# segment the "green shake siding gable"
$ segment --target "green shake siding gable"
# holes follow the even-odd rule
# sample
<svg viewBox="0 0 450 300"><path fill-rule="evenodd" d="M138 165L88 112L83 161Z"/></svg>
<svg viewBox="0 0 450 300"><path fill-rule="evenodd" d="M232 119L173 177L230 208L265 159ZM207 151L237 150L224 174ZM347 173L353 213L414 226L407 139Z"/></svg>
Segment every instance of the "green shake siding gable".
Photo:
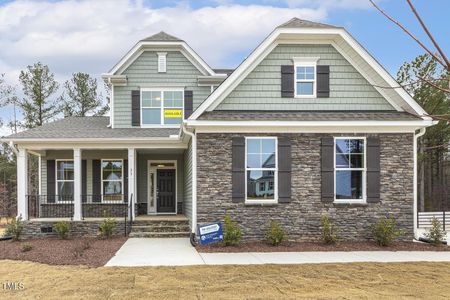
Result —
<svg viewBox="0 0 450 300"><path fill-rule="evenodd" d="M114 127L119 128L131 127L131 90L138 90L142 87L163 87L172 86L183 87L187 90L193 90L193 108L195 109L210 95L210 86L203 86L199 87L197 83L197 77L203 74L179 51L167 51L167 73L158 73L157 66L157 52L145 51L122 73L127 76L128 81L127 86L114 86Z"/></svg>
<svg viewBox="0 0 450 300"><path fill-rule="evenodd" d="M215 110L315 110L395 110L344 57L331 45L278 45L224 100ZM330 65L330 97L309 99L301 98L281 98L281 80L280 65L293 65L292 57L319 57L318 65Z"/></svg>

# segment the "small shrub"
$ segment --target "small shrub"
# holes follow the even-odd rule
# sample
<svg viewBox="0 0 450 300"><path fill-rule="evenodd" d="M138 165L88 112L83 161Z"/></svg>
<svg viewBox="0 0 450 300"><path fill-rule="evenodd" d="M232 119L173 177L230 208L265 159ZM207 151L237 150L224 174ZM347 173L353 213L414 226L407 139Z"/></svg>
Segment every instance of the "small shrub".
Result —
<svg viewBox="0 0 450 300"><path fill-rule="evenodd" d="M116 220L111 218L107 218L103 220L99 227L100 235L102 238L106 238L106 239L110 238L113 234L115 227L116 229L117 224Z"/></svg>
<svg viewBox="0 0 450 300"><path fill-rule="evenodd" d="M281 225L277 222L271 219L268 231L266 235L266 237L269 243L274 246L277 246L287 239L287 235Z"/></svg>
<svg viewBox="0 0 450 300"><path fill-rule="evenodd" d="M79 258L83 256L85 251L91 248L91 245L89 240L84 240L82 244L77 246L73 249L73 255L75 258Z"/></svg>
<svg viewBox="0 0 450 300"><path fill-rule="evenodd" d="M425 235L428 238L432 244L437 245L441 245L446 235L446 233L442 228L441 222L436 218L434 216L431 221L431 227L429 230Z"/></svg>
<svg viewBox="0 0 450 300"><path fill-rule="evenodd" d="M57 222L54 227L56 232L61 239L66 239L70 230L70 223L66 221L59 221L61 222Z"/></svg>
<svg viewBox="0 0 450 300"><path fill-rule="evenodd" d="M33 248L34 247L30 244L26 243L27 244L22 244L21 247L21 251L24 252L28 252L32 250Z"/></svg>
<svg viewBox="0 0 450 300"><path fill-rule="evenodd" d="M5 236L11 236L14 241L15 241L19 240L22 233L24 227L24 223L21 216L20 216L16 219L17 218L12 218L12 219L7 225Z"/></svg>
<svg viewBox="0 0 450 300"><path fill-rule="evenodd" d="M230 216L227 213L224 218L224 237L223 241L226 246L232 246L237 245L240 243L242 235L241 230L239 226L236 222L232 220Z"/></svg>
<svg viewBox="0 0 450 300"><path fill-rule="evenodd" d="M322 215L321 219L322 233L322 237L325 243L330 244L336 243L339 239L338 230L329 218L328 215Z"/></svg>
<svg viewBox="0 0 450 300"><path fill-rule="evenodd" d="M397 229L397 225L395 220L393 217L387 218L389 217L384 217L376 222L375 224L371 226L371 230L375 240L378 245L383 246L389 246L392 242L403 234L402 230Z"/></svg>

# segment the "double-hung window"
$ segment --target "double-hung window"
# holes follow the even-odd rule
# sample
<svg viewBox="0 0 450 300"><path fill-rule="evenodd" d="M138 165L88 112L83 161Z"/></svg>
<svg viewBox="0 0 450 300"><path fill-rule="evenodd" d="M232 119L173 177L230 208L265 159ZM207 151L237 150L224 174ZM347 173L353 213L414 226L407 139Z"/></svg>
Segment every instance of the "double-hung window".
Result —
<svg viewBox="0 0 450 300"><path fill-rule="evenodd" d="M365 202L366 171L365 154L365 138L335 138L335 202Z"/></svg>
<svg viewBox="0 0 450 300"><path fill-rule="evenodd" d="M123 160L108 160L104 159L106 160L102 160L102 181L103 201L119 201L123 200Z"/></svg>
<svg viewBox="0 0 450 300"><path fill-rule="evenodd" d="M295 76L295 86L294 86L296 98L307 98L316 97L316 66L318 58L306 58L298 57L294 58Z"/></svg>
<svg viewBox="0 0 450 300"><path fill-rule="evenodd" d="M73 160L56 160L57 167L56 170L56 188L57 200L60 202L69 201L73 201L74 197L74 165Z"/></svg>
<svg viewBox="0 0 450 300"><path fill-rule="evenodd" d="M246 137L246 201L250 202L255 201L260 201L277 202L277 195L276 191L277 187L277 139L273 137Z"/></svg>
<svg viewBox="0 0 450 300"><path fill-rule="evenodd" d="M184 106L184 90L166 89L143 89L141 92L141 122L143 126L178 125L182 123Z"/></svg>

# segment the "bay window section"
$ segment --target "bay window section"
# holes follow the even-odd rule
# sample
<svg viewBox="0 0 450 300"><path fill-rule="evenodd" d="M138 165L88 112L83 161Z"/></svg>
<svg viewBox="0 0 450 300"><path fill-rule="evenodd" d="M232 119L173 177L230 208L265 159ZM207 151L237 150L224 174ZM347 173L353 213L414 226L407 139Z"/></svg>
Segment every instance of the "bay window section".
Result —
<svg viewBox="0 0 450 300"><path fill-rule="evenodd" d="M365 158L365 138L335 138L335 202L365 202L365 183L366 179Z"/></svg>
<svg viewBox="0 0 450 300"><path fill-rule="evenodd" d="M156 126L165 125L177 125L181 124L183 119L184 99L184 90L167 90L159 89L157 90L143 89L141 93L141 120L142 125Z"/></svg>
<svg viewBox="0 0 450 300"><path fill-rule="evenodd" d="M56 170L56 182L57 180L56 189L56 193L58 202L73 201L74 197L74 164L73 160L56 160L57 167Z"/></svg>
<svg viewBox="0 0 450 300"><path fill-rule="evenodd" d="M123 160L102 160L102 193L103 195L102 200L106 202L109 201L123 201Z"/></svg>
<svg viewBox="0 0 450 300"><path fill-rule="evenodd" d="M255 201L276 201L277 175L277 154L276 152L277 142L276 138L260 137L248 137L246 140L246 201L250 202Z"/></svg>

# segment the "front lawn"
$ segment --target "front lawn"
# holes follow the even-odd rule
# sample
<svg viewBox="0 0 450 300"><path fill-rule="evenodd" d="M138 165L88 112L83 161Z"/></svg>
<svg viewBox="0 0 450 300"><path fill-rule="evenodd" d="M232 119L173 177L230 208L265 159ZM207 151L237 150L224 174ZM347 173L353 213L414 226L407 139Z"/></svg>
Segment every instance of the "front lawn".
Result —
<svg viewBox="0 0 450 300"><path fill-rule="evenodd" d="M55 265L83 265L95 267L102 266L112 257L128 238L122 236L118 236L110 239L86 238L71 238L66 240L62 240L57 238L45 238L14 241L10 240L0 241L0 259L23 260L38 262Z"/></svg>
<svg viewBox="0 0 450 300"><path fill-rule="evenodd" d="M432 299L448 299L450 292L450 263L362 263L340 264L224 266L154 267L124 268L120 267L108 268L89 268L77 266L51 266L28 262L0 261L0 282L22 282L25 289L16 291L0 290L0 298L85 299L257 299L298 299L302 298L339 299L400 299L409 298Z"/></svg>

